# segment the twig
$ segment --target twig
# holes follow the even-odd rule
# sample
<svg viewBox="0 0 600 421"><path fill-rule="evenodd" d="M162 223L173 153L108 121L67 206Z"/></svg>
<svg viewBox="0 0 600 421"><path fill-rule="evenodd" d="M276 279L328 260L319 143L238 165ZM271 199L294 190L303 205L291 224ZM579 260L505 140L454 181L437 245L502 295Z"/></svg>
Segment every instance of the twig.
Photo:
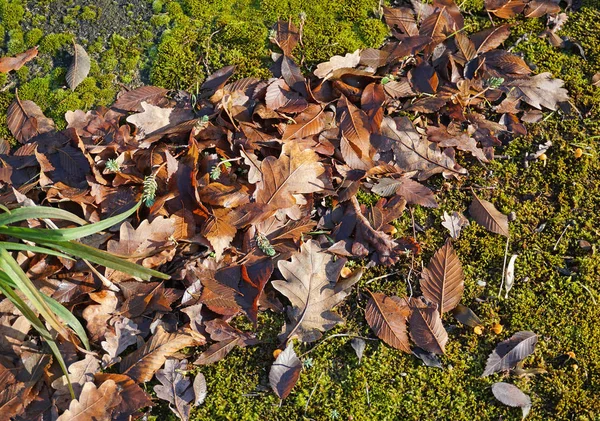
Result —
<svg viewBox="0 0 600 421"><path fill-rule="evenodd" d="M325 338L311 349L304 353L299 356L299 358L301 358L307 355L312 352L316 349L322 344L329 339L337 337L345 337L356 338L360 338L364 340L376 341L379 339L364 337L359 335L347 334L335 334Z"/></svg>
<svg viewBox="0 0 600 421"><path fill-rule="evenodd" d="M304 408L304 414L306 414L308 406L312 397L314 394L319 384L320 380L325 373L326 372L322 372L319 377L312 391L311 392L307 401Z"/></svg>
<svg viewBox="0 0 600 421"><path fill-rule="evenodd" d="M504 259L502 271L502 279L500 287L498 293L498 298L501 298L501 292L504 285L505 277L505 273L506 265L508 250L509 246L510 236L507 236L507 239L505 249Z"/></svg>
<svg viewBox="0 0 600 421"><path fill-rule="evenodd" d="M555 244L553 248L554 251L556 251L558 245L561 240L568 229L571 225L571 223L568 223L566 227L563 230L561 234Z"/></svg>
<svg viewBox="0 0 600 421"><path fill-rule="evenodd" d="M375 281L389 277L394 275L400 273L400 271L393 271L395 272L391 272L385 275L382 275L371 279L364 284L367 285Z"/></svg>

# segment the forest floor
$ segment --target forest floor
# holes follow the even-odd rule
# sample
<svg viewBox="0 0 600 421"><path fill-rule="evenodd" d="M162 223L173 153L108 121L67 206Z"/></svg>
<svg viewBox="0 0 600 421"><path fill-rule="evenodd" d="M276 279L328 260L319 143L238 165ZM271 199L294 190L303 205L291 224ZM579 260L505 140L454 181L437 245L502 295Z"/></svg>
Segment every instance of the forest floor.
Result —
<svg viewBox="0 0 600 421"><path fill-rule="evenodd" d="M506 214L514 212L516 219L511 223L508 255L517 254L514 286L507 298L498 298L506 240L472 222L454 243L466 273L464 301L480 318L486 327L481 335L446 316L450 340L442 359L443 369L426 367L420 360L377 341L369 341L360 364L350 344L351 335L375 338L364 319L366 295L356 290L338 310L347 322L328 332L320 342L296 346L304 367L298 385L283 403L269 391L268 372L285 317L267 312L259 314L258 345L235 349L226 359L200 369L207 379L208 393L205 403L192 411L192 419L264 420L329 419L352 420L476 420L520 419L520 410L504 407L495 401L489 387L503 376L480 377L488 356L499 342L524 329L539 334L536 352L526 360L526 367L540 367L548 373L514 379L514 383L531 397L534 405L528 420L594 420L600 417L600 249L600 88L592 86L591 77L600 70L600 7L595 0L584 0L578 10L571 12L560 34L582 45L584 59L576 48L568 51L556 48L537 35L546 27L545 18L511 18L511 36L506 42L540 73L548 71L563 80L578 113L545 112L543 121L527 125L528 133L496 149L499 158L485 165L465 161L460 163L469 170L469 179L449 182L435 176L426 183L436 192L439 208L415 207L395 223L399 235L412 235L414 227L423 252L416 257L419 268L444 243L447 233L441 223L444 212L466 212L472 196L467 186L478 186L477 194ZM310 72L315 64L359 48L379 47L387 35L387 28L376 16L378 0L253 1L249 0L158 0L44 1L0 0L0 55L19 53L37 44L41 53L35 63L7 76L0 74L0 137L11 138L4 116L18 86L19 98L33 100L63 128L65 111L111 104L122 85L134 87L144 84L192 90L210 73L230 63L238 66L236 77L270 75L269 29L278 18L299 21L300 12L307 13L304 31L303 70ZM410 263L408 259L391 268L372 268L362 277L358 288L406 296ZM64 77L74 41L83 45L93 58L90 75L74 92L64 87ZM490 25L481 0L468 0L463 3L468 34ZM526 162L526 155L550 140L547 159ZM175 419L165 404L152 409L156 420ZM251 324L241 318L233 323L237 328L251 329ZM377 199L364 194L359 199L367 205ZM504 327L499 335L489 328L498 322ZM581 158L574 156L577 147L586 152Z"/></svg>

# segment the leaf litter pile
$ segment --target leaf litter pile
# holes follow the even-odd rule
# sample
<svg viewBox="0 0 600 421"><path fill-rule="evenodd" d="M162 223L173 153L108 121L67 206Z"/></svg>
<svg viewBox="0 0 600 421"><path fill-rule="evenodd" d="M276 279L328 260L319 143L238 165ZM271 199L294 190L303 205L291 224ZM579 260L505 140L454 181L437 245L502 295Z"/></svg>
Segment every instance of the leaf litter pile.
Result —
<svg viewBox="0 0 600 421"><path fill-rule="evenodd" d="M189 419L191 406L202 404L208 392L203 374L186 375L194 366L216 363L236 347L254 346L259 342L253 331L241 331L228 322L243 314L258 330L258 312L284 312L286 321L268 378L275 395L285 400L301 375L302 363L294 351L292 338L309 344L345 320L334 310L351 292L363 273L361 267L391 266L421 251L413 237L398 237L392 223L411 205L437 207L435 193L422 182L433 176L454 179L469 176L460 162L488 162L494 158L494 147L527 131L521 121L538 121L542 110L568 109L568 97L561 81L546 73L534 75L524 59L501 48L509 35L509 25L500 25L466 36L462 15L452 0L439 0L430 5L414 1L413 8L384 8L384 16L393 36L381 49L366 49L319 64L311 75L304 76L292 52L301 41L301 30L290 22L277 22L271 40L281 52L273 54L272 79L232 79L236 69L227 66L210 76L196 92L171 91L150 85L122 93L110 108L66 113L67 128L60 133L34 102L16 98L8 110L8 127L21 145L13 152L6 141L1 145L1 203L6 206L49 204L73 211L92 223L129 209L141 200L145 205L128 222L89 239L90 244L170 275L169 281L142 282L124 273L49 256L20 252L16 257L42 291L62 303L84 321L94 352L82 353L79 344L58 337L77 399L71 400L67 380L22 315L3 301L2 324L7 339L2 342L2 416L23 420L41 419L48 413L59 420L138 419L154 402L140 384L156 379L155 396L167 402L179 419ZM469 221L457 212L443 218L451 237L421 272L420 296L396 297L369 290L365 317L374 334L391 347L421 358L427 365L437 366L449 339L441 317L450 311L461 323L477 328L481 325L475 313L460 303L464 288L464 270L451 242ZM483 376L512 369L524 372L521 361L533 352L538 337L532 332L518 332L490 354ZM508 220L493 204L474 195L469 211L472 218L492 232L509 237ZM523 11L536 16L557 12L554 1L486 1L488 10L502 19ZM501 403L522 408L525 416L531 407L530 398L508 383L496 383L492 391ZM91 62L84 49L76 44L74 61L66 76L72 90L86 77ZM37 49L1 61L1 71L15 70L37 55ZM360 191L381 196L375 205L367 208L357 197ZM182 350L205 345L203 352L188 361ZM361 338L351 341L360 359L365 345Z"/></svg>

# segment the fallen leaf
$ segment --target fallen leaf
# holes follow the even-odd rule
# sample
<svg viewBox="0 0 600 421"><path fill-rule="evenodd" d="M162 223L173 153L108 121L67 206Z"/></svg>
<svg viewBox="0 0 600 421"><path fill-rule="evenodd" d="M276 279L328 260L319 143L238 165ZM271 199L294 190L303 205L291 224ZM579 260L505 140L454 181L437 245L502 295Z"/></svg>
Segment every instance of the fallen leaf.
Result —
<svg viewBox="0 0 600 421"><path fill-rule="evenodd" d="M522 331L515 334L510 338L500 343L488 358L482 377L486 377L495 372L508 370L512 368L521 361L534 352L537 341L537 335L530 331Z"/></svg>
<svg viewBox="0 0 600 421"><path fill-rule="evenodd" d="M360 50L357 50L353 53L348 53L344 56L333 56L329 61L322 63L318 64L314 72L313 71L314 75L321 79L326 79L332 76L333 72L336 70L344 68L353 68L359 65L360 59Z"/></svg>
<svg viewBox="0 0 600 421"><path fill-rule="evenodd" d="M195 406L199 406L204 402L207 395L207 389L206 380L204 374L199 372L196 376L193 383L193 389L195 398L194 403Z"/></svg>
<svg viewBox="0 0 600 421"><path fill-rule="evenodd" d="M420 285L423 294L428 300L437 305L440 315L455 308L461 300L464 289L464 275L461 263L452 246L449 238L443 247L436 252L431 259L427 268L423 269Z"/></svg>
<svg viewBox="0 0 600 421"><path fill-rule="evenodd" d="M199 339L199 336L192 336L186 333L169 333L159 326L156 332L145 344L135 351L124 358L120 364L120 369L122 373L127 375L137 382L141 383L146 382L151 380L155 373L164 363L167 358L183 348L201 344L203 340Z"/></svg>
<svg viewBox="0 0 600 421"><path fill-rule="evenodd" d="M463 228L469 225L469 221L462 214L455 211L451 216L444 210L442 225L449 230L450 236L454 239L458 239Z"/></svg>
<svg viewBox="0 0 600 421"><path fill-rule="evenodd" d="M36 136L55 130L54 121L44 116L42 110L32 101L27 100L21 101L17 94L14 101L11 103L6 112L7 119L6 123L13 136L21 143L26 143Z"/></svg>
<svg viewBox="0 0 600 421"><path fill-rule="evenodd" d="M479 326L483 326L482 322L474 312L470 308L459 303L452 311L453 315L459 322L463 324L474 328Z"/></svg>
<svg viewBox="0 0 600 421"><path fill-rule="evenodd" d="M58 421L108 421L112 420L112 413L114 408L119 405L122 399L117 385L114 381L109 379L102 383L98 389L93 382L85 382L78 400L73 400L70 404L69 409L56 419Z"/></svg>
<svg viewBox="0 0 600 421"><path fill-rule="evenodd" d="M410 312L408 305L405 301L396 297L389 297L381 293L371 293L371 297L365 310L365 317L370 327L377 336L389 345L404 352L411 353L410 346L406 325Z"/></svg>
<svg viewBox="0 0 600 421"><path fill-rule="evenodd" d="M137 384L128 376L122 374L110 373L95 373L95 381L97 385L106 382L107 380L111 380L115 382L119 389L119 394L123 400L114 408L113 415L113 419L119 419L132 415L140 410L140 409L153 406L153 403L150 396ZM120 416L117 418L116 415Z"/></svg>
<svg viewBox="0 0 600 421"><path fill-rule="evenodd" d="M194 393L191 382L180 371L186 371L188 365L187 360L178 361L174 359L167 359L163 369L157 371L156 378L161 384L154 386L154 390L158 398L169 402L169 408L176 414L178 418L184 421L188 421L190 414L190 406L194 399Z"/></svg>
<svg viewBox="0 0 600 421"><path fill-rule="evenodd" d="M508 222L508 217L496 209L493 204L485 200L479 199L474 193L473 200L469 208L469 212L475 221L491 232L503 235L507 237L510 236Z"/></svg>
<svg viewBox="0 0 600 421"><path fill-rule="evenodd" d="M164 108L153 105L143 100L140 104L143 110L142 112L128 116L126 120L138 128L139 132L136 138L140 140L151 134L169 126L171 115L174 109L172 108Z"/></svg>
<svg viewBox="0 0 600 421"><path fill-rule="evenodd" d="M279 398L283 400L290 394L291 390L297 382L302 368L302 363L298 358L293 348L293 342L290 341L285 350L278 355L269 372L269 382L274 392Z"/></svg>
<svg viewBox="0 0 600 421"><path fill-rule="evenodd" d="M74 44L74 55L71 63L67 71L66 80L69 87L74 91L79 84L86 78L90 70L91 64L90 57L82 46L78 44Z"/></svg>
<svg viewBox="0 0 600 421"><path fill-rule="evenodd" d="M507 82L500 87L507 93L507 97L519 99L540 110L544 107L551 110L556 110L560 102L567 102L569 99L567 90L563 87L564 81L552 78L550 73L545 72L534 76L530 78L516 79Z"/></svg>
<svg viewBox="0 0 600 421"><path fill-rule="evenodd" d="M522 419L526 418L530 411L532 404L530 397L524 393L517 387L511 384L503 382L497 382L492 385L492 391L497 400L505 405L513 407L518 407L522 409Z"/></svg>
<svg viewBox="0 0 600 421"><path fill-rule="evenodd" d="M136 324L129 319L124 317L119 319L113 324L115 331L107 333L105 336L105 341L101 342L101 347L108 353L102 356L103 367L108 367L122 360L118 356L130 346L136 344L137 339L137 335L141 333L138 329Z"/></svg>
<svg viewBox="0 0 600 421"><path fill-rule="evenodd" d="M340 273L345 263L345 259L335 260L333 256L322 249L317 242L310 240L302 245L299 252L293 255L291 261L278 261L278 267L285 280L272 281L272 286L290 300L292 307L287 313L291 323L286 324L284 338L298 337L302 342L313 342L320 338L323 333L344 320L337 314L330 310L342 301L349 294L348 290L357 279L349 283L338 282Z"/></svg>
<svg viewBox="0 0 600 421"><path fill-rule="evenodd" d="M512 255L510 259L506 269L505 282L504 289L505 287L505 298L507 299L508 298L508 294L512 287L514 283L515 269L515 265L516 259L519 255Z"/></svg>
<svg viewBox="0 0 600 421"><path fill-rule="evenodd" d="M18 54L14 57L0 57L0 73L7 73L14 70L15 71L20 69L24 65L28 62L34 59L38 54L38 47L36 46L22 53Z"/></svg>
<svg viewBox="0 0 600 421"><path fill-rule="evenodd" d="M412 299L410 302L411 315L409 320L410 336L417 346L429 352L436 354L444 354L445 350L445 346L448 340L448 336L446 331L442 324L439 311L436 305L426 303L422 298Z"/></svg>
<svg viewBox="0 0 600 421"><path fill-rule="evenodd" d="M360 338L353 338L350 343L356 354L359 361L359 366L361 363L362 359L366 345L366 343L364 339Z"/></svg>

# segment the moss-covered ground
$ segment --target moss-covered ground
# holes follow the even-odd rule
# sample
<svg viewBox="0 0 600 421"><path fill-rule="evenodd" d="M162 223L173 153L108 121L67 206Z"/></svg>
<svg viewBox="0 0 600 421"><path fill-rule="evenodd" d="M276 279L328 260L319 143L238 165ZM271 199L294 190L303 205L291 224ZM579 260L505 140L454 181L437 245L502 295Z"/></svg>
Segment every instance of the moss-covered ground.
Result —
<svg viewBox="0 0 600 421"><path fill-rule="evenodd" d="M514 212L517 218L511 224L510 254L518 254L515 285L506 300L497 298L505 245L504 239L472 223L454 244L466 270L466 290L463 302L475 311L487 327L481 336L447 316L445 320L450 338L442 369L425 367L420 361L376 341L369 341L360 365L346 336L328 337L339 333L373 337L364 320L365 289L407 295L408 260L392 269L375 268L367 272L358 289L339 310L348 322L329 333L321 343L295 347L306 365L292 394L282 403L269 391L268 372L284 318L267 312L259 318L260 345L233 351L224 361L200 369L206 376L209 393L205 403L191 413L194 420L329 420L520 420L520 410L501 406L493 397L489 386L503 375L479 378L488 355L500 341L521 330L532 330L540 336L535 354L526 360L525 368L541 367L548 373L510 379L533 398L531 420L600 420L600 256L598 248L600 229L600 88L591 86L590 77L600 70L600 7L595 0L584 0L582 9L571 14L561 34L579 42L585 51L586 60L575 52L558 50L536 36L544 27L544 19L515 19L508 45L527 34L515 48L530 62L564 80L580 115L545 114L545 121L529 126L529 135L508 142L496 152L504 157L484 166L460 156L471 176L458 182L433 178L429 185L438 191L439 209L413 208L414 220L423 230L416 234L424 252L415 258L417 267L426 262L448 235L440 224L443 212L466 211L471 198L470 186L505 213ZM14 54L39 44L40 57L13 75L0 75L0 137L11 137L5 125L5 111L17 86L22 99L33 99L62 126L64 111L110 104L121 86L150 83L172 88L193 89L209 73L224 65L237 64L240 76L269 76L269 27L279 18L291 18L299 25L301 12L305 12L304 47L296 52L308 72L315 63L360 47L380 45L387 33L377 16L378 0L146 0L50 1L0 0L0 54ZM93 59L91 75L73 92L65 88L64 76L74 40L86 47ZM467 0L461 7L472 14L466 19L470 32L490 24L479 0ZM525 163L525 155L550 139L547 160ZM413 227L409 213L397 222L398 235L412 235ZM166 406L158 406L152 411L156 420L174 419ZM496 323L504 325L500 335L489 328ZM586 152L580 159L573 154L578 146ZM592 250L580 247L580 239L590 242ZM368 284L369 280L391 272L398 272ZM418 291L418 279L409 280ZM241 319L238 326L251 328Z"/></svg>

